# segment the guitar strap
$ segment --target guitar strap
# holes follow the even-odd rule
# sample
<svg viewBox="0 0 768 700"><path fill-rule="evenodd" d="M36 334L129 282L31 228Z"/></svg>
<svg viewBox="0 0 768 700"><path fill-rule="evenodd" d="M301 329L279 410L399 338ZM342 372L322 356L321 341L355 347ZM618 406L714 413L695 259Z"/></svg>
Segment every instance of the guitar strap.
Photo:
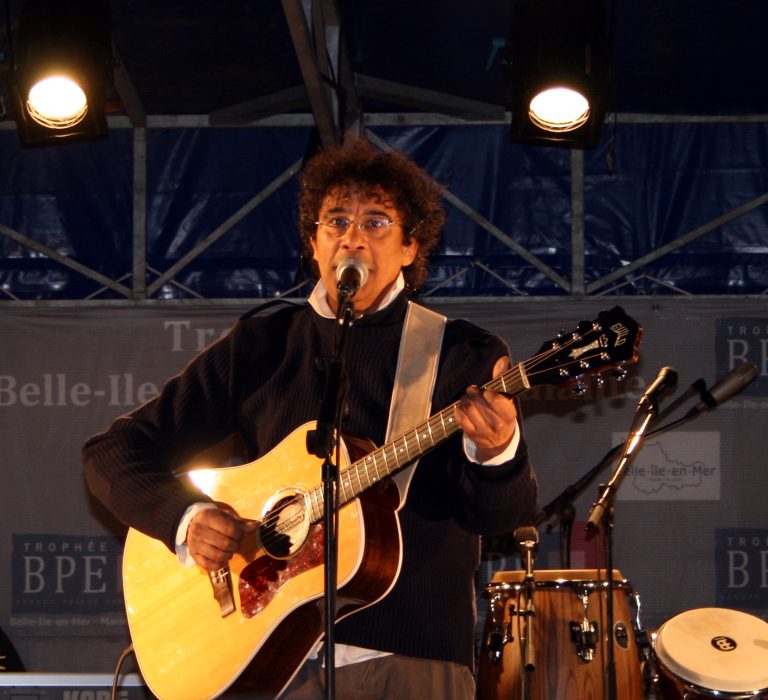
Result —
<svg viewBox="0 0 768 700"><path fill-rule="evenodd" d="M446 319L446 317L409 301L398 356L398 361L391 402L385 444L429 418ZM398 487L400 495L400 509L404 504L413 473L418 460L392 477Z"/></svg>

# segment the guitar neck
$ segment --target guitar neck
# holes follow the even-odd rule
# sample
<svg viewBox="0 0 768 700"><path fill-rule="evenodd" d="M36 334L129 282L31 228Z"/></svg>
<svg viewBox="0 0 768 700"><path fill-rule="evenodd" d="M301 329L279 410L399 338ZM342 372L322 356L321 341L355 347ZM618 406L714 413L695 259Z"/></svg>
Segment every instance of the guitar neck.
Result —
<svg viewBox="0 0 768 700"><path fill-rule="evenodd" d="M359 496L362 492L405 467L439 445L460 430L455 417L456 402L435 414L422 423L381 447L369 453L340 472L339 479L339 504L342 505ZM514 397L530 387L523 365L522 362L484 385L482 389L490 389ZM322 485L311 490L307 495L307 500L311 513L311 521L316 522L323 517L323 494Z"/></svg>
<svg viewBox="0 0 768 700"><path fill-rule="evenodd" d="M618 380L626 374L625 366L637 361L642 329L635 321L626 315L621 307L617 306L610 310L601 312L596 320L580 322L572 333L561 332L557 338L544 343L537 354L511 368L481 387L513 397L538 384L564 385L574 381L577 393L586 391L580 379L586 375L597 374L612 369ZM340 473L338 497L339 505L345 504L370 487L410 464L460 430L455 418L456 402L402 435L351 464ZM305 503L313 523L321 519L323 514L323 490L321 486L313 489L305 495Z"/></svg>

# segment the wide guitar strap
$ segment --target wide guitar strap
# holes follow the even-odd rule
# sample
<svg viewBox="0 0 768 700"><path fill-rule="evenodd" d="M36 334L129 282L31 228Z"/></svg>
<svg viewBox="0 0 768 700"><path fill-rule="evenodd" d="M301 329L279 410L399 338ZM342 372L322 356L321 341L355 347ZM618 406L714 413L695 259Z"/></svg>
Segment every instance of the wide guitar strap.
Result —
<svg viewBox="0 0 768 700"><path fill-rule="evenodd" d="M429 418L433 393L446 321L446 317L409 301L400 345L395 379L390 408L385 444ZM400 495L400 509L404 504L413 473L418 460L392 477L398 487Z"/></svg>

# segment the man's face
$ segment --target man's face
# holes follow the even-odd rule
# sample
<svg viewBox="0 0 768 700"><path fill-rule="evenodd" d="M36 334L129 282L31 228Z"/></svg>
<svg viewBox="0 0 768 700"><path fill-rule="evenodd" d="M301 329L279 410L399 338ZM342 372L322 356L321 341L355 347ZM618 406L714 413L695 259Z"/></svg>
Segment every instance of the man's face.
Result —
<svg viewBox="0 0 768 700"><path fill-rule="evenodd" d="M328 291L328 299L332 309L337 311L337 282L336 269L341 261L350 257L357 258L366 265L369 273L368 280L354 295L353 304L355 310L365 312L375 307L385 295L403 267L413 262L419 247L415 237L407 246L403 241L402 219L393 202L380 188L369 193L359 189L340 188L329 191L323 199L317 221L326 222L343 219L359 222L382 217L396 223L389 228L370 232L362 230L353 222L343 233L329 226L318 225L315 236L311 241L314 259L318 265L321 277Z"/></svg>

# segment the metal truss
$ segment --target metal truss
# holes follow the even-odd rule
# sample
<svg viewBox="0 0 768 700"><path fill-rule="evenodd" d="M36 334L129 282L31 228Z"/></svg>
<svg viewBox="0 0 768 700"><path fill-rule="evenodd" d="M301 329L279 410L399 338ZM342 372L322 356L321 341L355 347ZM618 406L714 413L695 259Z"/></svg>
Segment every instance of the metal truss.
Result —
<svg viewBox="0 0 768 700"><path fill-rule="evenodd" d="M146 256L146 160L147 129L178 128L206 128L211 126L206 118L187 116L155 118L149 115L144 126L134 126L124 118L110 118L110 128L131 128L133 136L133 257L132 274L127 278L111 279L99 272L36 241L30 236L0 224L0 233L24 247L98 283L101 288L87 299L63 301L26 301L17 299L5 289L0 304L7 306L52 306L82 303L115 304L179 304L187 303L242 304L249 300L204 299L192 290L183 287L174 277L299 172L301 160L288 164L276 178L206 236L189 252L168 269L160 271L149 267ZM622 287L646 278L682 297L695 296L673 284L644 274L643 268L662 257L704 236L768 203L768 192L754 198L660 247L590 283L586 282L585 254L584 153L576 149L571 151L571 239L572 253L570 278L565 278L520 244L501 227L484 217L450 190L443 188L443 198L451 205L570 295L579 298L612 294ZM364 136L382 150L391 150L390 146L368 127L387 125L411 126L433 124L467 124L466 120L438 115L421 114L412 119L406 114L393 115L368 115L363 118ZM484 262L475 260L433 288L424 290L423 294L436 299L445 285L477 266L509 288L509 296L521 300L542 298L525 295ZM313 122L310 116L293 116L284 123L282 119L270 118L252 123L252 128L271 126L310 126ZM153 298L165 283L184 289L192 298L187 300ZM652 114L642 120L636 115L615 115L616 122L647 123L686 122L684 118L669 120ZM100 291L110 290L121 296L119 300L99 300ZM303 295L307 292L301 286L283 291L284 296ZM487 303L494 298L481 297ZM501 122L482 121L490 125ZM691 117L691 123L702 119ZM742 121L737 116L729 121ZM757 117L743 120L756 121Z"/></svg>
<svg viewBox="0 0 768 700"><path fill-rule="evenodd" d="M370 129L377 126L492 125L509 124L509 115L500 107L353 73L335 0L282 0L304 84L207 115L169 116L147 115L122 63L118 59L114 83L126 107L127 117L109 117L110 129L131 129L133 136L133 259L131 275L115 280L33 240L30 236L0 224L0 233L24 247L98 283L101 288L87 299L67 301L22 301L7 290L0 290L0 304L16 306L52 306L85 303L108 304L178 304L183 303L244 304L255 300L233 299L204 299L188 288L189 300L162 300L154 297L166 283L184 288L175 278L187 266L300 171L301 160L287 165L280 175L210 233L170 268L158 272L147 263L147 130L168 128L283 127L316 127L323 145L341 142L347 133L363 135L383 150L392 148ZM643 267L767 203L768 193L761 195L596 280L586 283L585 254L584 153L576 148L571 152L571 278L564 278L497 225L487 219L449 190L442 189L445 200L572 297L606 296L645 277L683 297L691 295L669 283L644 275ZM768 115L723 117L646 115L609 115L608 122L629 124L646 123L768 122ZM526 296L485 263L477 259L448 279L423 293L434 299L444 285L477 266L509 288L509 295L502 298L539 300L543 297ZM363 115L361 99L375 98L421 111ZM99 294L107 289L118 294L119 300L99 300ZM307 293L301 286L283 291L282 296L296 296ZM310 113L285 113L289 110L308 109Z"/></svg>

